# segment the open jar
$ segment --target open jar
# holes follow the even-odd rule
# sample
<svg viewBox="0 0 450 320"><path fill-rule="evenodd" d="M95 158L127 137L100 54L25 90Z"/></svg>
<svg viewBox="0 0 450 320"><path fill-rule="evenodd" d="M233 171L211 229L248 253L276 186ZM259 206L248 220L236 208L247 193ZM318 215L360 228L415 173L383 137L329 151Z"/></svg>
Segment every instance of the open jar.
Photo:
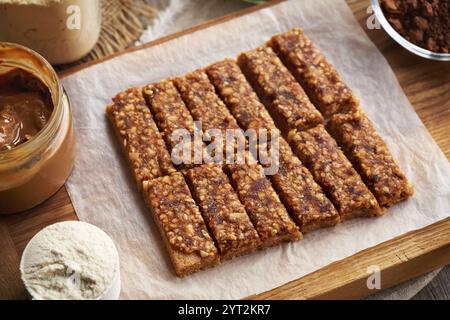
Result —
<svg viewBox="0 0 450 320"><path fill-rule="evenodd" d="M13 146L3 147L0 151L0 214L16 213L33 207L43 202L60 189L68 177L73 166L75 153L75 145L72 124L72 115L69 100L53 68L42 56L27 48L15 44L0 42L0 80L13 73L27 75L26 84L35 85L46 91L45 103L51 107L47 120L43 123L42 128L33 135L26 136L26 140ZM8 129L8 123L17 120L12 115L9 119L4 109L11 106L14 101L14 97L23 97L18 95L5 94L7 103L0 103L0 115L4 115L3 122L4 127L0 129L0 134L6 135L6 132L13 132ZM14 132L14 138L17 138L17 132L24 127L23 123L29 120L29 113L21 112L22 120ZM30 99L26 98L24 103L30 103ZM16 105L20 108L20 99ZM39 114L38 119L43 117ZM6 84L2 84L3 89Z"/></svg>

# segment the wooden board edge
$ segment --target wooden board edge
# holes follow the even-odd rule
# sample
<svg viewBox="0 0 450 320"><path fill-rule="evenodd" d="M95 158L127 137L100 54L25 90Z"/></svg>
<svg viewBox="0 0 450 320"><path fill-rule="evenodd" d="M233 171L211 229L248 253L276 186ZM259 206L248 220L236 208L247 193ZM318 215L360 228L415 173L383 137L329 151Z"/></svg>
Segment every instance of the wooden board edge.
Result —
<svg viewBox="0 0 450 320"><path fill-rule="evenodd" d="M370 275L368 268L374 265L380 269L381 290L383 290L446 265L450 263L450 217L424 228L410 232L357 253L354 255L326 266L326 267L276 288L263 293L250 296L246 299L352 299L363 298L380 290L370 290L367 286L367 280Z"/></svg>
<svg viewBox="0 0 450 320"><path fill-rule="evenodd" d="M165 36L144 44L126 49L99 59L94 61L87 62L63 71L58 72L59 78L64 78L84 69L109 60L122 55L133 52L153 47L188 34L190 34L231 20L273 6L288 0L271 0L266 3L257 5L229 14L213 19L207 21L169 35Z"/></svg>

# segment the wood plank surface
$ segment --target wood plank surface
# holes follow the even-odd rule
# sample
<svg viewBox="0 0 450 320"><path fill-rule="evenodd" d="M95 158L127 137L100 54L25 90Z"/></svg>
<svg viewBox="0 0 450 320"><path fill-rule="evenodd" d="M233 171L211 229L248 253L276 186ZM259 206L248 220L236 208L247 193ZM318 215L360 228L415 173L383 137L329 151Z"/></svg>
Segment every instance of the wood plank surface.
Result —
<svg viewBox="0 0 450 320"><path fill-rule="evenodd" d="M449 288L450 280L450 265L444 268L434 279L413 298L413 300L445 300L450 301L450 286Z"/></svg>
<svg viewBox="0 0 450 320"><path fill-rule="evenodd" d="M0 223L0 237L1 241L0 250L0 298L17 299L22 299L26 298L26 291L20 279L19 264L19 257L14 243L10 235L7 225Z"/></svg>
<svg viewBox="0 0 450 320"><path fill-rule="evenodd" d="M450 263L450 220L448 219L423 229L407 234L333 264L293 282L251 298L277 298L290 299L313 298L360 298L373 293L366 288L367 266L378 264L382 269L382 288L386 288L429 271L443 265ZM414 56L392 41L383 30L367 30L366 25L369 0L346 0L362 27L384 55L394 71L404 91L422 120L447 157L450 158L450 64L428 60ZM10 216L0 217L0 240L2 244L0 251L0 299L28 298L20 282L19 267L19 258L28 241L41 229L56 222L77 219L65 186L51 198L41 205L24 213ZM203 24L125 51L129 52L158 45L176 38L229 20L281 2L281 0L264 5L253 7ZM107 60L124 52L100 60L82 65L61 73L61 78L94 64Z"/></svg>
<svg viewBox="0 0 450 320"><path fill-rule="evenodd" d="M440 222L417 231L411 232L384 243L360 252L348 258L331 264L313 273L272 290L261 294L249 297L251 299L354 299L364 297L376 293L377 289L370 290L367 285L367 279L372 273L368 273L369 267L375 266L380 268L381 290L436 269L438 265L447 265L450 261L450 217L444 223Z"/></svg>

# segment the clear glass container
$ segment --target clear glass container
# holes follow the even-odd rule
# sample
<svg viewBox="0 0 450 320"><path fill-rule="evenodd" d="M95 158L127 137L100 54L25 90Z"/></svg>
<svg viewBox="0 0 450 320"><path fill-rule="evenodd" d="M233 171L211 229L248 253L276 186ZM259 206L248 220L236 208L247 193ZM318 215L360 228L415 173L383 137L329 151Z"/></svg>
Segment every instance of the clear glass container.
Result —
<svg viewBox="0 0 450 320"><path fill-rule="evenodd" d="M436 53L420 47L412 43L407 40L395 30L387 20L382 10L380 5L379 0L371 0L372 7L374 11L376 17L385 31L387 32L390 37L400 45L409 51L418 56L434 60L443 61L450 61L450 54L444 53Z"/></svg>
<svg viewBox="0 0 450 320"><path fill-rule="evenodd" d="M29 0L25 1L9 0L0 0L0 40L9 42L18 43L34 50L42 55L52 64L70 63L78 60L90 52L98 40L101 29L101 7L100 0Z"/></svg>
<svg viewBox="0 0 450 320"><path fill-rule="evenodd" d="M30 73L46 85L50 92L53 110L49 120L39 133L28 141L9 150L0 151L0 214L16 213L33 207L43 202L55 193L63 186L73 167L75 152L75 143L73 133L71 107L67 96L53 68L44 58L35 52L22 46L10 43L0 42L0 75L15 69L21 69Z"/></svg>

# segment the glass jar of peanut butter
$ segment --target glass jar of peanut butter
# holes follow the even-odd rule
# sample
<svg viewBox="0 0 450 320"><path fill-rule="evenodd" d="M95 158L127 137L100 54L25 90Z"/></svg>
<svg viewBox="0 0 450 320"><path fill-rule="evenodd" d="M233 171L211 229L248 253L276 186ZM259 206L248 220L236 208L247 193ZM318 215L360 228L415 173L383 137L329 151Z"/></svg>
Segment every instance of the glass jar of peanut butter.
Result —
<svg viewBox="0 0 450 320"><path fill-rule="evenodd" d="M34 51L19 45L8 43L0 42L0 214L16 213L33 207L43 202L55 193L62 187L69 175L74 164L75 146L73 134L71 109L68 98L54 70L46 60Z"/></svg>

